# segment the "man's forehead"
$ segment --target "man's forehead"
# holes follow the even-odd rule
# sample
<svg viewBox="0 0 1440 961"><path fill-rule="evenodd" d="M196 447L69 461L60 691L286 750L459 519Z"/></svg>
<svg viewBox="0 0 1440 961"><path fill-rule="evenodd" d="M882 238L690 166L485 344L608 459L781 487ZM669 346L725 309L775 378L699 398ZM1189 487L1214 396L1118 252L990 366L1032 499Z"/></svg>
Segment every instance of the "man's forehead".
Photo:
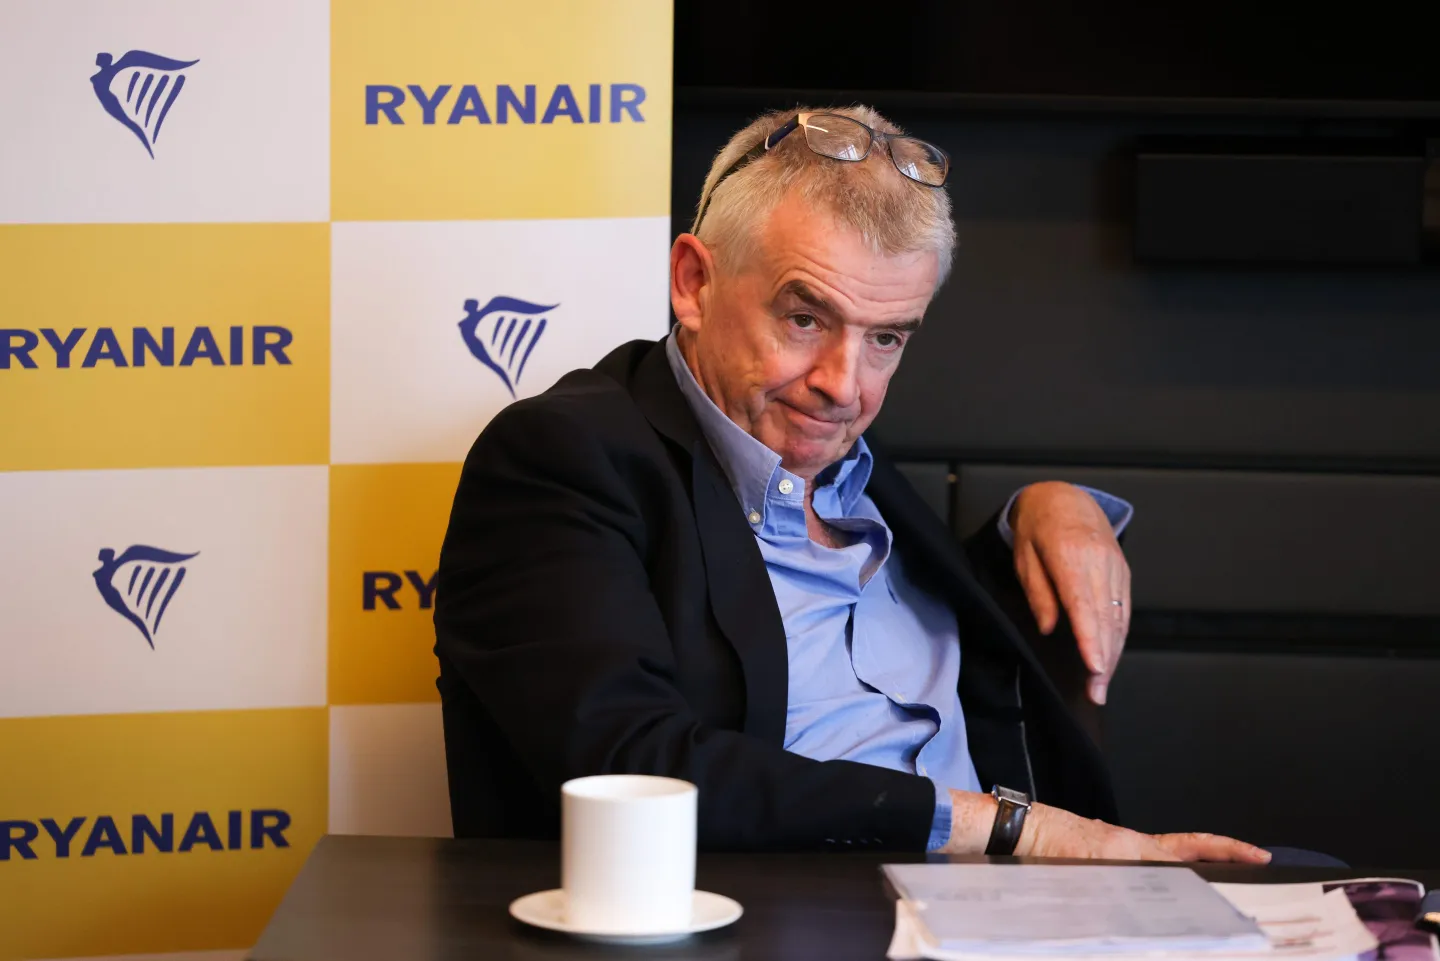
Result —
<svg viewBox="0 0 1440 961"><path fill-rule="evenodd" d="M810 264L871 286L890 286L894 283L932 285L938 274L938 257L933 251L919 250L889 253L878 250L858 228L843 222L822 205L807 204L792 194L771 212L760 232L758 251L775 287L789 279L785 275L798 266Z"/></svg>

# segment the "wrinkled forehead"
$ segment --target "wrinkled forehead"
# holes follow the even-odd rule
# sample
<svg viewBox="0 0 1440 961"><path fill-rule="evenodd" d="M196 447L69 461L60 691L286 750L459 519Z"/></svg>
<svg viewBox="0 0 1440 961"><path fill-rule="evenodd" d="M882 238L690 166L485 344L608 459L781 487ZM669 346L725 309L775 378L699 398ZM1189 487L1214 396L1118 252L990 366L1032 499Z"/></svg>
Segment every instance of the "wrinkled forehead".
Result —
<svg viewBox="0 0 1440 961"><path fill-rule="evenodd" d="M754 254L747 268L762 285L777 293L797 279L806 281L809 288L831 287L841 291L853 289L858 296L868 291L895 298L928 302L938 283L939 257L929 249L895 252L882 251L856 227L847 224L822 205L808 204L795 194L787 195L758 227Z"/></svg>

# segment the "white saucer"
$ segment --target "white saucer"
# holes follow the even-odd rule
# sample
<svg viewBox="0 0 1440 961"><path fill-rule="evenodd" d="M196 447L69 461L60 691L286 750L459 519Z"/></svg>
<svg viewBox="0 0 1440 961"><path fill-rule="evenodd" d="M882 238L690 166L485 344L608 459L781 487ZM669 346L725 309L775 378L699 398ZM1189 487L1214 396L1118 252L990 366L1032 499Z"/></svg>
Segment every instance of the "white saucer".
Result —
<svg viewBox="0 0 1440 961"><path fill-rule="evenodd" d="M635 945L660 943L678 940L690 935L723 927L739 919L743 912L742 906L732 899L716 894L697 890L693 894L692 920L689 925L676 930L638 934L611 932L602 933L577 929L568 924L565 918L564 890L554 889L523 896L510 904L509 913L519 921L536 927L568 934L579 939L601 943Z"/></svg>

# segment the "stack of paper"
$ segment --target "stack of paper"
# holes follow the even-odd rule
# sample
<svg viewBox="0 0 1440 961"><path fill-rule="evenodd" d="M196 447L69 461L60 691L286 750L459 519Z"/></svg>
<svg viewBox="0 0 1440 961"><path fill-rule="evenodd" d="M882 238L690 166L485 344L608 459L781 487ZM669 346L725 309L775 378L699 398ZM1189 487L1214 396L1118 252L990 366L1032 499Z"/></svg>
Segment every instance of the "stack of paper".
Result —
<svg viewBox="0 0 1440 961"><path fill-rule="evenodd" d="M1373 878L1311 884L1207 884L1187 868L1157 867L957 865L931 864L885 867L886 875L898 894L895 935L887 956L894 961L926 958L938 961L1023 961L1029 955L1050 954L1076 961L1135 961L1136 957L1173 961L1440 961L1440 943L1411 924L1424 889L1412 881Z"/></svg>
<svg viewBox="0 0 1440 961"><path fill-rule="evenodd" d="M885 874L918 923L925 958L1008 958L1036 954L1073 957L1157 955L1202 955L1269 951L1269 942L1262 930L1189 869L1139 866L1071 866L917 864L884 866Z"/></svg>

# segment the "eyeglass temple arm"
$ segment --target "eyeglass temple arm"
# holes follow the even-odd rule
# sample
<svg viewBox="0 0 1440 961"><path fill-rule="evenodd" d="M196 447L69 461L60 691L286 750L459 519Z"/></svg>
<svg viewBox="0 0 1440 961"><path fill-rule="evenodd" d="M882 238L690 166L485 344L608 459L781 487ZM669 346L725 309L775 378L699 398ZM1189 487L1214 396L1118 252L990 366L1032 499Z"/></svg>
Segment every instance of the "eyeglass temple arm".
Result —
<svg viewBox="0 0 1440 961"><path fill-rule="evenodd" d="M693 225L692 233L697 231L716 191L725 180L770 150L786 136L798 128L802 120L801 114L796 114L782 126L773 131L734 162L716 181L707 195Z"/></svg>
<svg viewBox="0 0 1440 961"><path fill-rule="evenodd" d="M782 126L773 131L762 141L761 146L767 151L775 146L786 136L798 128L802 120L801 114L796 114Z"/></svg>

